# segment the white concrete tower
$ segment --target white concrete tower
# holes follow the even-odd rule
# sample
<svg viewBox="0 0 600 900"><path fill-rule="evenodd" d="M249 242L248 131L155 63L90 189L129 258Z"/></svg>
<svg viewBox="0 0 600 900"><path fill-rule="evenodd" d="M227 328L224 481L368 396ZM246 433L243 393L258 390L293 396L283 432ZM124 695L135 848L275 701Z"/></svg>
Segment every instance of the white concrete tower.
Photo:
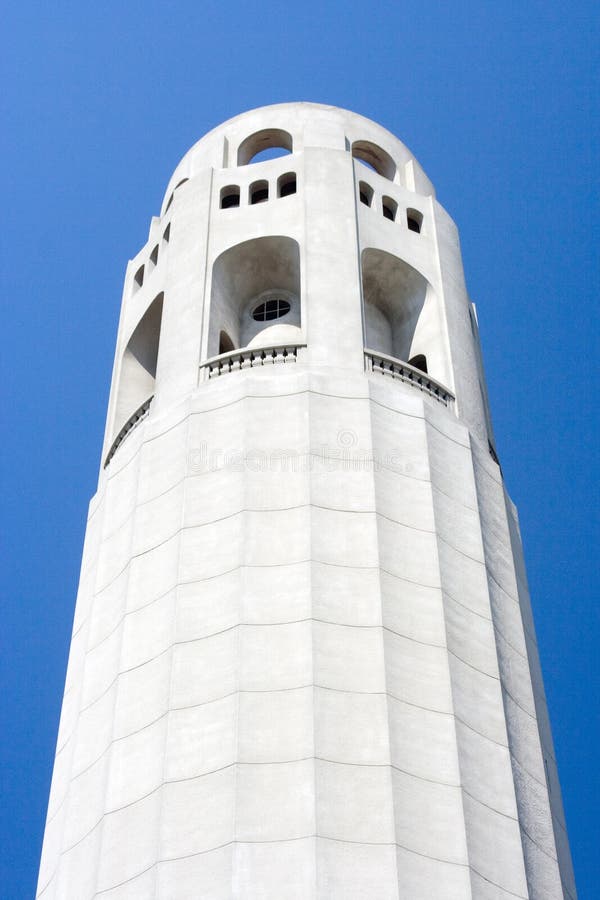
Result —
<svg viewBox="0 0 600 900"><path fill-rule="evenodd" d="M91 502L37 897L202 900L550 900L576 897L514 505L506 495L488 415L475 313L466 293L456 226L436 200L431 183L404 145L377 124L344 110L305 102L252 110L213 130L187 153L172 176L160 217L152 219L148 242L127 268L98 492ZM254 157L271 146L290 153L258 162Z"/></svg>

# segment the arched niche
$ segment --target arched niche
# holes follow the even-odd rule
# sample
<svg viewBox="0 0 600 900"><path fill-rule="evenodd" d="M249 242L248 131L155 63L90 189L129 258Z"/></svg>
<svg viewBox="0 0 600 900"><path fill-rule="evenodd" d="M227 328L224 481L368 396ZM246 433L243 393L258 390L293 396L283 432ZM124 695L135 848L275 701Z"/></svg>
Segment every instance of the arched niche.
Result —
<svg viewBox="0 0 600 900"><path fill-rule="evenodd" d="M214 262L212 272L209 330L207 356L211 357L220 353L222 331L227 334L235 349L248 346L270 346L301 341L300 282L300 256L298 242L285 236L268 236L242 242L223 252Z"/></svg>
<svg viewBox="0 0 600 900"><path fill-rule="evenodd" d="M121 363L114 421L113 434L116 435L127 421L139 408L142 404L154 394L164 294L160 293L152 302L142 317L132 334L124 351Z"/></svg>
<svg viewBox="0 0 600 900"><path fill-rule="evenodd" d="M237 165L241 166L249 164L257 154L269 149L281 149L288 152L293 152L293 142L292 135L287 131L280 129L264 129L247 137L240 145L238 149L237 160Z"/></svg>
<svg viewBox="0 0 600 900"><path fill-rule="evenodd" d="M226 331L221 330L219 337L219 347L218 351L219 355L226 353L231 352L235 350L233 343Z"/></svg>
<svg viewBox="0 0 600 900"><path fill-rule="evenodd" d="M427 375L428 369L426 356L423 354L418 354L408 360L409 364L423 372Z"/></svg>
<svg viewBox="0 0 600 900"><path fill-rule="evenodd" d="M427 368L432 375L445 383L447 376L446 356L437 300L432 287L422 274L400 258L379 249L367 248L362 253L362 280L365 326L365 344L368 349L405 361L417 360L416 366L420 368L425 358Z"/></svg>
<svg viewBox="0 0 600 900"><path fill-rule="evenodd" d="M351 150L353 158L360 160L379 174L391 181L394 180L396 173L396 165L393 159L387 152L377 145L369 141L360 140L353 142Z"/></svg>

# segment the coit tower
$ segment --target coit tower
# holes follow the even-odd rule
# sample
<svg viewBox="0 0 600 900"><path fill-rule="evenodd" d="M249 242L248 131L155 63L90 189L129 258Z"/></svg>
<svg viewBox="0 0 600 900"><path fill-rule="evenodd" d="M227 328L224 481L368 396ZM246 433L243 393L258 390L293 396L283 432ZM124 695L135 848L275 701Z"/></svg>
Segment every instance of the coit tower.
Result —
<svg viewBox="0 0 600 900"><path fill-rule="evenodd" d="M152 898L190 900L557 900L576 896L515 509L505 490L490 422L474 307L466 291L456 228L411 152L387 130L358 115L322 104L292 103L252 110L216 128L193 146L176 168L146 243L127 267L98 488L90 506L37 896L64 900Z"/></svg>

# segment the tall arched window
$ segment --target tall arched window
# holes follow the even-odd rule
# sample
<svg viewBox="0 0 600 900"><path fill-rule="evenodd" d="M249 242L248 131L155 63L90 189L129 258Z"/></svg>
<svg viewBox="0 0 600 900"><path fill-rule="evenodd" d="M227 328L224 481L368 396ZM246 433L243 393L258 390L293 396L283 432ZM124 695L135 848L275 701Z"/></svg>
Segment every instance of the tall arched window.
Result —
<svg viewBox="0 0 600 900"><path fill-rule="evenodd" d="M396 256L380 250L368 248L362 252L362 275L366 330L365 341L367 348L406 361L414 354L413 346L418 324L426 300L428 283L417 270Z"/></svg>
<svg viewBox="0 0 600 900"><path fill-rule="evenodd" d="M207 356L211 357L224 352L223 334L227 336L234 348L271 346L301 342L300 277L300 255L298 243L287 236L267 236L244 241L223 252L213 264Z"/></svg>
<svg viewBox="0 0 600 900"><path fill-rule="evenodd" d="M408 363L445 384L449 379L449 364L440 309L435 290L422 273L398 256L376 248L365 248L361 254L362 290L364 306L365 336L365 348Z"/></svg>
<svg viewBox="0 0 600 900"><path fill-rule="evenodd" d="M127 343L121 362L113 428L115 436L139 407L154 394L164 296L162 291L152 302L138 323Z"/></svg>

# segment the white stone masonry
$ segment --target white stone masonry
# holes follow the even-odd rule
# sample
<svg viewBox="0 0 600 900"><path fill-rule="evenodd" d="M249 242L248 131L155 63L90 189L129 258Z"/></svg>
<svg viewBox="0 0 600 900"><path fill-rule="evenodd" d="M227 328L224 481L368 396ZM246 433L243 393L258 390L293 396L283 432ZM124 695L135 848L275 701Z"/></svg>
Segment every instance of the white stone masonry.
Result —
<svg viewBox="0 0 600 900"><path fill-rule="evenodd" d="M506 494L490 425L475 314L466 292L456 226L436 200L433 187L407 148L381 126L350 112L317 104L292 103L250 111L214 129L186 153L171 179L160 216L152 219L148 242L127 267L98 490L90 508L37 895L44 900L177 900L575 900L575 889L514 506ZM286 153L265 159L269 147Z"/></svg>

